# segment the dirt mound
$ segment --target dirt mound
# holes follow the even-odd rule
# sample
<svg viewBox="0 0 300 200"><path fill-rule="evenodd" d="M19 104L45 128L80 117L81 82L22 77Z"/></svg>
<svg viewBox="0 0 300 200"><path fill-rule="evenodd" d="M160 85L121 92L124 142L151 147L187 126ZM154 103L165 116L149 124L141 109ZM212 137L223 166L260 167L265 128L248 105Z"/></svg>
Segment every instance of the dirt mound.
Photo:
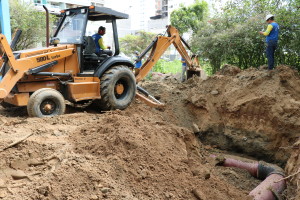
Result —
<svg viewBox="0 0 300 200"><path fill-rule="evenodd" d="M234 76L242 71L241 70L241 69L236 66L231 65L227 64L226 64L215 74L219 75L223 75Z"/></svg>
<svg viewBox="0 0 300 200"><path fill-rule="evenodd" d="M191 130L171 124L169 120L160 115L161 111L153 110L138 102L125 111L117 111L100 114L76 113L47 119L23 118L1 118L7 125L1 127L0 132L1 141L0 146L1 148L31 132L35 134L16 146L1 152L0 175L0 198L9 200L30 199L42 199L46 200L63 199L137 199L240 199L244 198L256 182L246 173L242 171L229 169L224 170L220 167L215 167L209 158L209 152L197 139ZM237 181L246 177L248 181L244 184L235 187Z"/></svg>

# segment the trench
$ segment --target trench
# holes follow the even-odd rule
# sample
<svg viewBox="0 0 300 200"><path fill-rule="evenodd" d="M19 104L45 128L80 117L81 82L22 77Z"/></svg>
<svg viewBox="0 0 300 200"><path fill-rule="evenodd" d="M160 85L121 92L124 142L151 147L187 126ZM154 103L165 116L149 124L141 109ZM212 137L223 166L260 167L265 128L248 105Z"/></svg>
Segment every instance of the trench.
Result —
<svg viewBox="0 0 300 200"><path fill-rule="evenodd" d="M200 132L196 133L197 137L202 144L209 145L213 146L213 147L224 151L231 152L237 154L241 156L245 155L253 158L258 160L262 160L266 162L275 164L283 168L284 168L287 161L290 156L286 154L279 158L275 156L276 150L272 145L272 141L270 139L261 136L255 132L244 130L235 129L230 127L226 127L226 130L218 131L213 130L212 128L205 131Z"/></svg>
<svg viewBox="0 0 300 200"><path fill-rule="evenodd" d="M194 134L202 144L212 146L214 150L223 150L221 158L228 159L226 158L229 154L229 162L231 155L241 158L236 160L234 165L227 165L227 167L232 167L236 171L239 167L243 171L249 173L248 177L243 177L243 172L235 171L239 178L232 178L227 175L224 177L227 182L242 188L247 188L249 191L249 195L255 199L288 199L289 191L290 191L296 188L294 186L283 181L279 183L275 183L274 180L279 180L285 176L283 171L277 171L282 173L270 175L271 173L262 179L255 175L261 173L259 167L258 167L256 172L254 172L254 176L251 174L252 166L255 160L264 163L270 163L265 166L273 166L273 164L284 169L286 165L290 155L285 155L279 158L275 156L276 152L271 146L272 142L270 139L260 136L255 132L244 130L235 129L231 127L226 127L225 130L215 129L211 128L205 131L201 131ZM254 161L248 161L249 164L249 169L239 166L244 158L249 159ZM269 193L267 188L271 188L278 193ZM222 173L226 173L225 165ZM215 156L212 152L211 157ZM248 181L252 182L250 185ZM250 177L250 173L253 177Z"/></svg>

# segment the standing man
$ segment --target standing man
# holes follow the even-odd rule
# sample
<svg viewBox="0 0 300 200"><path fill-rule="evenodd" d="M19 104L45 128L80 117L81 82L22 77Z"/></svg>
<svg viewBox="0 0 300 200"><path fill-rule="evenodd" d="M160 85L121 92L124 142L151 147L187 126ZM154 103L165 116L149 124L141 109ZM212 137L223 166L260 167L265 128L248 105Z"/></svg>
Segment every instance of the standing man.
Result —
<svg viewBox="0 0 300 200"><path fill-rule="evenodd" d="M138 51L135 51L135 62L136 60L135 67L135 71L134 69L135 73L135 75L136 77L139 73L140 69L142 65L142 61L140 60L139 53Z"/></svg>
<svg viewBox="0 0 300 200"><path fill-rule="evenodd" d="M270 14L266 16L266 21L268 24L267 30L264 32L260 31L259 34L266 36L266 42L267 44L266 53L268 61L268 69L271 70L274 68L274 59L275 51L277 47L279 35L279 26L274 20L274 15Z"/></svg>
<svg viewBox="0 0 300 200"><path fill-rule="evenodd" d="M102 26L100 26L98 30L98 33L94 34L92 37L94 40L96 47L96 54L100 55L102 54L106 54L110 56L112 56L112 51L109 49L112 47L104 45L103 36L104 36L106 32L106 28Z"/></svg>
<svg viewBox="0 0 300 200"><path fill-rule="evenodd" d="M181 58L182 66L181 83L182 81L183 83L186 79L186 75L187 67L186 69L187 65L186 62L184 58Z"/></svg>

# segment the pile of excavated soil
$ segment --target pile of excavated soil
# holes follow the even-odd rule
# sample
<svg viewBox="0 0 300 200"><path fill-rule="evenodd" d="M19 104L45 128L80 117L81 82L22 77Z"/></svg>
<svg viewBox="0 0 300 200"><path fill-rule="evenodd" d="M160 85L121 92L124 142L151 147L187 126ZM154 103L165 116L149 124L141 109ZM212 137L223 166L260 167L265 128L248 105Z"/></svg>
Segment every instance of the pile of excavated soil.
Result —
<svg viewBox="0 0 300 200"><path fill-rule="evenodd" d="M161 111L157 111L139 103L135 103L125 111L116 111L99 114L84 113L68 114L62 116L44 119L22 117L1 117L3 124L0 129L0 149L32 132L34 134L17 145L1 152L0 173L0 199L14 200L25 199L59 200L98 199L194 199L246 199L247 194L258 182L245 172L233 169L224 169L220 167L215 167L213 162L208 158L209 154L205 146L201 145L193 133L186 128L174 125L161 115ZM235 184L245 179L245 184Z"/></svg>
<svg viewBox="0 0 300 200"><path fill-rule="evenodd" d="M89 109L70 109L67 115L43 119L27 117L26 109L20 108L8 110L0 109L0 157L0 199L9 200L29 199L42 200L58 200L136 199L231 199L251 199L246 195L261 182L250 176L247 172L238 169L216 166L210 155L219 154L236 153L240 156L268 161L286 166L286 171L289 175L299 170L299 145L295 144L299 135L299 123L300 79L298 74L290 68L282 66L270 73L253 69L241 71L229 66L218 74L205 80L194 78L182 84L171 76L162 77L160 82L147 81L140 84L156 97L166 104L166 108L158 109L148 107L138 100L124 111L112 111L101 114ZM288 179L289 186L285 193L286 198L296 198L295 190L300 175ZM33 134L21 143L2 151L6 146L31 133ZM192 130L193 124L198 126L199 130Z"/></svg>

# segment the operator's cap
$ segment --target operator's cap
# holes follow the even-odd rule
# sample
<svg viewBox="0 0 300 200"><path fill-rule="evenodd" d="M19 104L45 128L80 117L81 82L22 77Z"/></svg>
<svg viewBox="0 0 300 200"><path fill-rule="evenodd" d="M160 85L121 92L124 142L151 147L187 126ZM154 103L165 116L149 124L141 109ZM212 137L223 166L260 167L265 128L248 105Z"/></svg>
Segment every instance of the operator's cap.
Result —
<svg viewBox="0 0 300 200"><path fill-rule="evenodd" d="M266 21L268 21L271 17L275 17L274 16L273 14L268 14L266 17Z"/></svg>

